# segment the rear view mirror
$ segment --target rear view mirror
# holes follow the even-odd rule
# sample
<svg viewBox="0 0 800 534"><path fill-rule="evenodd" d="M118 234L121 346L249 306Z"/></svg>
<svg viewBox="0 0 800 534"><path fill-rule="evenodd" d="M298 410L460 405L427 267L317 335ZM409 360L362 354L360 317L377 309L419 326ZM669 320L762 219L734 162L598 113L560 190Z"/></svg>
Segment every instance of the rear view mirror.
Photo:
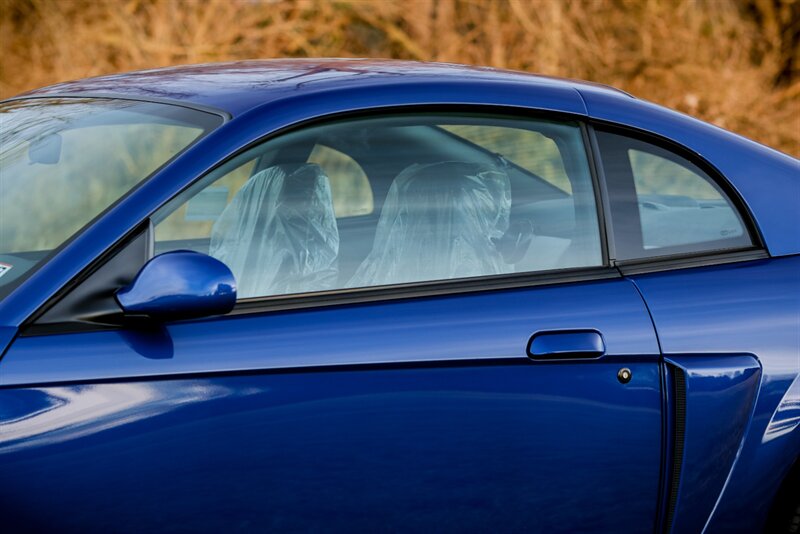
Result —
<svg viewBox="0 0 800 534"><path fill-rule="evenodd" d="M133 317L146 317L159 320L177 320L225 314L232 309L236 301L236 286L233 274L225 264L210 256L192 251L173 251L154 257L143 266L131 284L116 293L116 299L126 316Z"/></svg>
<svg viewBox="0 0 800 534"><path fill-rule="evenodd" d="M60 134L56 133L50 133L30 142L28 150L28 155L30 163L51 164L57 164L60 160L62 145L62 139Z"/></svg>

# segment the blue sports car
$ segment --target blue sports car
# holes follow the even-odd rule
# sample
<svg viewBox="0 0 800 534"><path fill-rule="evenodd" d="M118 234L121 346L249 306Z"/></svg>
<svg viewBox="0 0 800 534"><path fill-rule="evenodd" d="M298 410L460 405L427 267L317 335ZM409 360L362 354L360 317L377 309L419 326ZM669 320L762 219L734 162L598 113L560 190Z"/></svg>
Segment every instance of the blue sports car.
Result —
<svg viewBox="0 0 800 534"><path fill-rule="evenodd" d="M597 84L457 65L361 60L274 60L176 67L62 83L1 102L0 114L0 531L18 531L606 532L796 532L800 519L800 161L713 126Z"/></svg>

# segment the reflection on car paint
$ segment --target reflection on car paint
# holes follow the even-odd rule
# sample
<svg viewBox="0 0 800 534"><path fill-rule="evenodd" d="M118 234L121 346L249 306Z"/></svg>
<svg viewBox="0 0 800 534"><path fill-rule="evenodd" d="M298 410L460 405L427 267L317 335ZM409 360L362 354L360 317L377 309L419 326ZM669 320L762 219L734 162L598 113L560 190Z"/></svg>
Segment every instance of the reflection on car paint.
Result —
<svg viewBox="0 0 800 534"><path fill-rule="evenodd" d="M791 432L800 425L800 376L798 376L789 388L774 413L763 436L762 442L767 442L787 434Z"/></svg>
<svg viewBox="0 0 800 534"><path fill-rule="evenodd" d="M162 414L181 406L234 395L252 394L261 391L253 388L243 391L235 391L225 387L204 382L181 381L175 382L128 383L40 388L29 390L41 396L47 405L18 418L13 418L0 421L0 454L29 449L75 439L105 430ZM14 395L12 391L4 395Z"/></svg>

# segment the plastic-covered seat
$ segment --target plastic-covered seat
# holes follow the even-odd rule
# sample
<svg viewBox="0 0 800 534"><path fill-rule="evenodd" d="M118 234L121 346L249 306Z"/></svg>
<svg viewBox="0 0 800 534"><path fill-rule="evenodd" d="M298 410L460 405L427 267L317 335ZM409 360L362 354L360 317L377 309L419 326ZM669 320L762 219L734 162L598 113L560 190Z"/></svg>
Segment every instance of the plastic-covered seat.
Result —
<svg viewBox="0 0 800 534"><path fill-rule="evenodd" d="M333 206L329 179L318 165L303 164L299 166L277 165L258 172L241 188L213 226L209 254L226 264L232 271L237 281L237 295L244 298L330 289L336 284L339 237Z"/></svg>
<svg viewBox="0 0 800 534"><path fill-rule="evenodd" d="M372 250L348 283L348 287L362 287L428 280L437 280L507 273L513 268L505 262L496 244L508 228L511 204L510 182L506 172L485 165L459 162L444 162L425 165L412 165L397 176L391 186L382 209Z"/></svg>

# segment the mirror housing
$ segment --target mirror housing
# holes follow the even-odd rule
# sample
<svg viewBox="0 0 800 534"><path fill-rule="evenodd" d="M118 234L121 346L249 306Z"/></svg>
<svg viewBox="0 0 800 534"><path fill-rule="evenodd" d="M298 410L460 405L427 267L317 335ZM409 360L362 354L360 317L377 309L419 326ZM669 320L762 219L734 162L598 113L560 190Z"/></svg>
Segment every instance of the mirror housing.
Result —
<svg viewBox="0 0 800 534"><path fill-rule="evenodd" d="M225 314L232 310L236 301L236 284L233 274L225 264L210 256L192 251L181 250L164 253L149 260L141 269L131 284L117 291L115 296L126 317L146 317L158 320L179 320Z"/></svg>

